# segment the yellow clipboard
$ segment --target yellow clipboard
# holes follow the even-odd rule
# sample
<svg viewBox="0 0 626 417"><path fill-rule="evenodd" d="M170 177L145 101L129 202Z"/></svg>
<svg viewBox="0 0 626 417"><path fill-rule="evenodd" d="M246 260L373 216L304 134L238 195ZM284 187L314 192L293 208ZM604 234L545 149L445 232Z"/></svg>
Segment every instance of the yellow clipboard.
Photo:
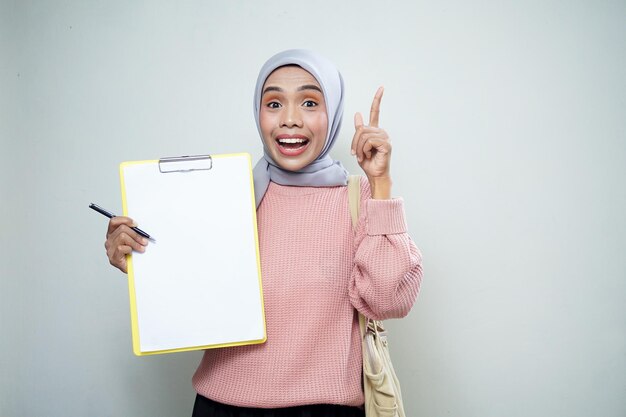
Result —
<svg viewBox="0 0 626 417"><path fill-rule="evenodd" d="M266 334L251 158L247 153L187 156L152 160L123 162L120 166L123 213L133 219L154 238L143 253L134 252L128 256L128 275L133 351L138 356L260 343L266 342Z"/></svg>

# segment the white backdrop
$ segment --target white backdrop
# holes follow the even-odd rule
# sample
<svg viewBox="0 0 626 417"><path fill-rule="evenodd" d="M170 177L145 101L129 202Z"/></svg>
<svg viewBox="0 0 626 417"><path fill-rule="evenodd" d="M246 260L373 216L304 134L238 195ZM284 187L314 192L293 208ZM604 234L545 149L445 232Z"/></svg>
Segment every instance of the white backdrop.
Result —
<svg viewBox="0 0 626 417"><path fill-rule="evenodd" d="M346 118L334 155L353 172L358 168L349 153L354 111L367 111L377 86L386 86L380 121L393 139L394 194L405 197L410 233L424 254L425 277L418 302L406 320L390 322L392 351L402 383L408 416L581 416L626 416L626 218L626 4L622 1L419 1L299 2L291 1L167 2L165 1L2 1L0 11L0 130L1 137L0 270L0 416L190 416L194 394L189 380L201 355L197 352L138 358L132 352L126 277L109 266L103 248L106 219L87 208L91 201L121 213L118 162L185 154L249 151L257 159L261 148L252 115L252 96L257 70L267 57L283 48L302 47L318 50L337 63L347 82Z"/></svg>

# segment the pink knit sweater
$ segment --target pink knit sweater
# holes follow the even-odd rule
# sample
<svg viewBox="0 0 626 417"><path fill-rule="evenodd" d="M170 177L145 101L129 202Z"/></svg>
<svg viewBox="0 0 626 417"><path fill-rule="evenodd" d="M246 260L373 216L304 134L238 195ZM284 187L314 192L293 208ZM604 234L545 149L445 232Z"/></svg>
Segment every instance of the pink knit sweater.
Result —
<svg viewBox="0 0 626 417"><path fill-rule="evenodd" d="M262 275L267 332L267 340L264 344L207 350L193 378L193 384L198 393L215 401L238 406L272 408L321 403L358 406L364 403L361 381L362 354L357 310L374 319L398 318L407 315L417 296L422 276L421 254L406 232L406 226L402 199L372 200L367 179L361 181L361 215L357 232L353 231L349 212L347 187L296 187L271 184L257 212Z"/></svg>

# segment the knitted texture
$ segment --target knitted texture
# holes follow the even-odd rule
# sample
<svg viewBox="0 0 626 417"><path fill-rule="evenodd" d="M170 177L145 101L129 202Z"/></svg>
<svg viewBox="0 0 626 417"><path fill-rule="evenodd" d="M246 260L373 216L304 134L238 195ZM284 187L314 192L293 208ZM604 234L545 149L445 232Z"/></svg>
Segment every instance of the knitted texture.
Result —
<svg viewBox="0 0 626 417"><path fill-rule="evenodd" d="M268 340L263 344L207 350L193 378L193 386L199 394L218 402L245 407L277 408L320 403L360 406L364 403L361 381L362 359L359 323L355 308L368 317L378 320L402 317L408 314L418 294L422 277L421 254L406 232L406 226L402 199L372 201L368 182L364 177L361 182L361 211L357 231L353 231L348 205L347 187L291 187L271 183L257 213L263 288Z"/></svg>

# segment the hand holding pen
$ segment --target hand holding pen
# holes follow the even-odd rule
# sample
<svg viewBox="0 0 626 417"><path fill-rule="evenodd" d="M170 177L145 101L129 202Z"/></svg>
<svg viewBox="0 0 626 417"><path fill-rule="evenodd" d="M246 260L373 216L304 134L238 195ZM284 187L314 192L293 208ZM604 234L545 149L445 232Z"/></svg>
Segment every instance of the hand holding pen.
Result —
<svg viewBox="0 0 626 417"><path fill-rule="evenodd" d="M137 228L137 224L133 219L123 216L115 216L105 210L98 207L100 210L90 205L91 208L110 218L106 236L105 247L110 264L121 270L122 272L127 273L127 266L126 255L130 254L134 251L141 253L145 252L145 248L148 244L150 236L142 230Z"/></svg>

